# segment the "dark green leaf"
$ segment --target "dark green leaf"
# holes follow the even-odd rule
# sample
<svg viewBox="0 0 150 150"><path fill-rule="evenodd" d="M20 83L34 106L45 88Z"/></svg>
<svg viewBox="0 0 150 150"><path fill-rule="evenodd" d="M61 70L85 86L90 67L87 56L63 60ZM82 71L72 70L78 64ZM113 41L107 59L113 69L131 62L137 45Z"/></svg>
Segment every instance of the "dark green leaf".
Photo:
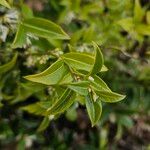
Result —
<svg viewBox="0 0 150 150"><path fill-rule="evenodd" d="M86 95L86 106L88 114L92 124L92 127L97 124L101 116L102 111L102 107L101 102L98 98L95 103L92 97L92 95L88 95L87 97Z"/></svg>
<svg viewBox="0 0 150 150"><path fill-rule="evenodd" d="M45 130L49 125L50 121L49 117L44 117L44 118L39 127L37 130L39 132L41 132Z"/></svg>
<svg viewBox="0 0 150 150"><path fill-rule="evenodd" d="M3 74L7 72L11 69L13 68L16 63L16 62L18 55L17 53L16 53L10 62L7 63L1 66L0 67L0 74Z"/></svg>

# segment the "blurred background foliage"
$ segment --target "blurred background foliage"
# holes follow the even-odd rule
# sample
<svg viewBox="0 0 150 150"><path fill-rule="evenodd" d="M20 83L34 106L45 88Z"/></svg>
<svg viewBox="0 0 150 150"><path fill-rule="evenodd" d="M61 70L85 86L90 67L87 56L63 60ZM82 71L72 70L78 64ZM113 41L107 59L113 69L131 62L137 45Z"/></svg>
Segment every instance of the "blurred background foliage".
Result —
<svg viewBox="0 0 150 150"><path fill-rule="evenodd" d="M66 0L25 0L26 5L20 0L9 0L10 5L13 5L10 10L0 5L0 65L10 61L14 54L13 50L18 52L18 60L13 70L5 73L0 72L0 149L16 149L20 150L25 149L36 149L49 150L53 149L60 150L72 149L91 150L104 149L145 150L150 149L150 83L150 17L150 1L148 0ZM82 106L75 104L63 115L56 120L50 122L46 120L38 127L43 118L26 113L18 108L26 104L30 104L39 100L46 100L51 95L54 99L55 93L51 87L45 90L45 88L39 88L33 84L24 82L22 76L34 73L35 70L41 71L49 66L55 59L50 53L60 54L70 50L74 51L87 52L91 51L91 41L97 42L100 46L103 52L105 59L105 63L109 71L100 75L113 90L122 92L126 94L126 99L116 104L103 105L103 111L101 120L97 126L92 129L85 110ZM38 40L30 34L26 43L23 48L12 50L11 45L17 29L17 24L21 19L32 15L49 19L60 25L70 35L71 39L69 43L56 40L48 40L42 39Z"/></svg>

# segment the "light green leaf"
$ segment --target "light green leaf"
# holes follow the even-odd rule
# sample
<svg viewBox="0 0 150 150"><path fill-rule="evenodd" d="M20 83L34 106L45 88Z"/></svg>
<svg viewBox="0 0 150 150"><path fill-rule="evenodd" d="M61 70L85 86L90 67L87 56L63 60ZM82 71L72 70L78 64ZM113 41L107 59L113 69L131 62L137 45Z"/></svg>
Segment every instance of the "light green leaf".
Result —
<svg viewBox="0 0 150 150"><path fill-rule="evenodd" d="M87 81L77 81L79 82L74 82L69 84L68 86L67 84L67 87L79 94L82 95L86 96L87 94L88 96L88 90L89 82Z"/></svg>
<svg viewBox="0 0 150 150"><path fill-rule="evenodd" d="M48 20L41 18L30 18L32 19L27 19L25 20L21 23L26 31L27 32L34 34L37 36L49 39L70 39L68 35L63 31L61 27L54 23Z"/></svg>
<svg viewBox="0 0 150 150"><path fill-rule="evenodd" d="M93 80L91 80L89 79L91 86L92 87L94 88L92 89L101 90L110 90L111 91L109 87L107 85L101 78L96 75L92 76Z"/></svg>
<svg viewBox="0 0 150 150"><path fill-rule="evenodd" d="M59 114L63 112L67 109L72 105L74 101L73 96L74 96L74 92L69 89L66 89L65 91L57 101L48 109L47 110L47 111L43 114L47 116L48 115L55 115Z"/></svg>
<svg viewBox="0 0 150 150"><path fill-rule="evenodd" d="M150 25L150 11L147 11L146 16L147 24Z"/></svg>
<svg viewBox="0 0 150 150"><path fill-rule="evenodd" d="M51 108L51 102L50 102L44 101L46 102L39 102L32 104L31 104L20 108L23 110L36 115L42 115L43 117L43 115L50 106Z"/></svg>
<svg viewBox="0 0 150 150"><path fill-rule="evenodd" d="M26 45L26 34L24 29L22 25L20 24L19 24L17 32L15 38L13 42L12 47L15 48L19 47L20 49L25 43Z"/></svg>
<svg viewBox="0 0 150 150"><path fill-rule="evenodd" d="M88 114L92 124L92 127L97 124L101 116L102 111L102 107L101 102L98 98L95 103L94 100L93 100L91 95L87 95L89 96L86 96L86 106Z"/></svg>
<svg viewBox="0 0 150 150"><path fill-rule="evenodd" d="M139 0L135 0L134 11L134 21L139 22L141 22L143 18L145 13L140 4Z"/></svg>
<svg viewBox="0 0 150 150"><path fill-rule="evenodd" d="M109 90L108 91L104 90L95 90L96 94L98 95L100 100L106 102L110 103L114 103L122 100L125 98L125 95L123 95L113 92Z"/></svg>
<svg viewBox="0 0 150 150"><path fill-rule="evenodd" d="M150 25L142 24L138 24L136 27L137 34L138 33L142 35L145 35L150 36Z"/></svg>
<svg viewBox="0 0 150 150"><path fill-rule="evenodd" d="M50 121L49 117L44 117L44 118L37 130L39 132L41 132L45 130L49 125Z"/></svg>
<svg viewBox="0 0 150 150"><path fill-rule="evenodd" d="M0 4L10 9L11 8L9 4L6 0L0 0Z"/></svg>
<svg viewBox="0 0 150 150"><path fill-rule="evenodd" d="M38 74L25 76L24 78L33 82L41 83L47 85L53 85L58 84L61 80L68 72L68 67L64 64L62 60L58 60L47 69L44 71Z"/></svg>
<svg viewBox="0 0 150 150"><path fill-rule="evenodd" d="M7 72L13 68L16 63L16 59L17 61L18 54L16 53L10 62L7 63L1 66L0 67L0 74L3 74Z"/></svg>
<svg viewBox="0 0 150 150"><path fill-rule="evenodd" d="M101 69L104 64L104 61L102 53L100 49L97 44L93 42L93 45L96 52L95 55L94 64L90 74L93 74L91 75L96 74L99 72L100 72Z"/></svg>
<svg viewBox="0 0 150 150"><path fill-rule="evenodd" d="M77 70L79 71L81 70L89 72L91 71L94 64L94 57L88 54L76 52L73 52L69 53L62 55L62 58L66 63L67 64L72 68ZM105 71L107 70L105 66L103 66L101 70L101 71Z"/></svg>
<svg viewBox="0 0 150 150"><path fill-rule="evenodd" d="M13 48L20 47L24 44L25 44L25 40L28 32L29 33L34 34L34 35L42 38L51 39L70 39L68 35L63 31L61 27L54 23L48 20L40 18L35 18L35 17L33 18L25 19L24 21L20 23L18 30L13 43Z"/></svg>
<svg viewBox="0 0 150 150"><path fill-rule="evenodd" d="M128 32L132 32L134 29L134 25L133 18L124 18L126 19L122 19L117 22L124 30Z"/></svg>
<svg viewBox="0 0 150 150"><path fill-rule="evenodd" d="M25 20L26 19L33 18L34 16L32 11L26 4L22 4L21 8L22 10L22 14Z"/></svg>

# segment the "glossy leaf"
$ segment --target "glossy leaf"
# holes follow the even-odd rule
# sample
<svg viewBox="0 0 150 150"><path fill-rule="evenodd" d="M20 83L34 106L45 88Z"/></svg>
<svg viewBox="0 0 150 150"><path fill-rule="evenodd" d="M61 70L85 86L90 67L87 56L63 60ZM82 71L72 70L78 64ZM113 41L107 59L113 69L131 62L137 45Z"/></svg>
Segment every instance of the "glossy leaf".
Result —
<svg viewBox="0 0 150 150"><path fill-rule="evenodd" d="M58 60L47 69L44 71L38 74L26 76L24 78L33 82L41 83L47 85L53 85L58 84L61 80L68 72L68 67L64 64L62 60Z"/></svg>
<svg viewBox="0 0 150 150"><path fill-rule="evenodd" d="M47 116L48 115L55 115L59 114L63 112L67 109L72 105L74 101L73 98L74 92L69 89L66 89L65 91L57 101L48 109L47 110L47 111L43 114Z"/></svg>
<svg viewBox="0 0 150 150"><path fill-rule="evenodd" d="M94 64L94 57L90 56L92 55L81 53L76 52L73 52L69 53L62 55L62 59L71 67L74 69L79 70L81 70L89 72L91 71ZM102 71L107 71L106 67L104 65L101 70Z"/></svg>
<svg viewBox="0 0 150 150"><path fill-rule="evenodd" d="M97 99L97 101L95 103L91 95L87 95L89 96L86 96L86 106L89 118L90 118L92 124L92 128L95 124L96 125L99 120L101 116L102 110L102 106L100 100Z"/></svg>
<svg viewBox="0 0 150 150"><path fill-rule="evenodd" d="M32 33L40 37L41 37L45 38L50 39L48 38L53 39L51 38L56 39L69 39L69 36L56 24L48 20L40 18L30 18L32 19L27 19L22 22L22 26L23 25L25 30L30 33Z"/></svg>
<svg viewBox="0 0 150 150"><path fill-rule="evenodd" d="M97 44L93 42L93 44L95 51L95 57L93 66L92 70L90 74L98 74L96 73L100 72L101 69L104 64L104 61L102 53L100 49Z"/></svg>
<svg viewBox="0 0 150 150"><path fill-rule="evenodd" d="M0 4L8 8L11 8L9 4L6 0L0 0Z"/></svg>
<svg viewBox="0 0 150 150"><path fill-rule="evenodd" d="M123 100L125 97L126 96L110 91L109 89L108 91L104 90L95 90L96 94L98 95L100 100L104 102L113 103Z"/></svg>
<svg viewBox="0 0 150 150"><path fill-rule="evenodd" d="M0 67L0 74L3 74L7 72L11 69L13 68L16 63L16 62L18 55L17 53L16 53L10 62L7 63L1 66Z"/></svg>

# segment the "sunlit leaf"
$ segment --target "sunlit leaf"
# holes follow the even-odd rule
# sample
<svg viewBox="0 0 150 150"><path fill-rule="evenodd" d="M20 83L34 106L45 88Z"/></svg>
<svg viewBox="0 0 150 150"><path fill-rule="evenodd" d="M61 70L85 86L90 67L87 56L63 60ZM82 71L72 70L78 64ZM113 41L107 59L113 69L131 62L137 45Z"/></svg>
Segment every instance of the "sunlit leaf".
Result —
<svg viewBox="0 0 150 150"><path fill-rule="evenodd" d="M95 90L96 94L98 95L100 100L104 102L113 103L123 100L125 97L125 95L123 95L113 92L109 90L108 91L104 90Z"/></svg>
<svg viewBox="0 0 150 150"><path fill-rule="evenodd" d="M37 36L49 39L49 38L52 39L69 39L69 36L63 31L61 27L54 23L48 20L40 18L30 18L32 19L27 19L25 20L21 23L23 26L26 32L27 32L37 35Z"/></svg>
<svg viewBox="0 0 150 150"><path fill-rule="evenodd" d="M47 85L53 85L58 84L61 80L68 72L68 67L64 64L62 60L58 60L47 69L44 71L38 74L25 76L24 78L33 82L41 83Z"/></svg>
<svg viewBox="0 0 150 150"><path fill-rule="evenodd" d="M70 52L72 53L69 53L62 55L62 59L71 67L74 69L79 70L81 70L89 72L91 71L94 64L94 57L88 54L75 52ZM107 70L105 66L103 66L101 70L101 71L105 71Z"/></svg>
<svg viewBox="0 0 150 150"><path fill-rule="evenodd" d="M8 8L11 8L9 4L6 0L0 0L0 4Z"/></svg>
<svg viewBox="0 0 150 150"><path fill-rule="evenodd" d="M144 12L145 13L140 4L139 0L135 0L134 13L134 20L138 22L141 22L144 16Z"/></svg>

